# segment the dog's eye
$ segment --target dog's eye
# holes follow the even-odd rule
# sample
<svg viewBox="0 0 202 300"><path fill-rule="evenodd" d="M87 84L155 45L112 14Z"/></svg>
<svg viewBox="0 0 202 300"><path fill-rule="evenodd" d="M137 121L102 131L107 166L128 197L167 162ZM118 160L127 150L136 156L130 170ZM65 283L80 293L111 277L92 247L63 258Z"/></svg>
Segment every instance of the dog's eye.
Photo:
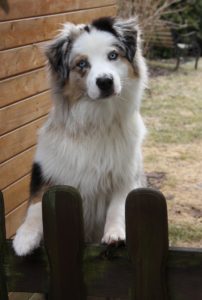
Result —
<svg viewBox="0 0 202 300"><path fill-rule="evenodd" d="M81 69L86 68L88 66L88 62L85 60L84 59L80 60L77 64L77 66Z"/></svg>
<svg viewBox="0 0 202 300"><path fill-rule="evenodd" d="M116 60L118 57L118 53L115 51L111 51L108 55L108 59L111 60Z"/></svg>

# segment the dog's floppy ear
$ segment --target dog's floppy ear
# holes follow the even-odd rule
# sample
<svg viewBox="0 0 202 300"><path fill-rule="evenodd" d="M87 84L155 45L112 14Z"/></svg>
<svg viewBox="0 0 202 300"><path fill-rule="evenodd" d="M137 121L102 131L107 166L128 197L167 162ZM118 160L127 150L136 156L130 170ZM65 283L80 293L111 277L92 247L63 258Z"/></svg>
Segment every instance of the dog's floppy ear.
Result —
<svg viewBox="0 0 202 300"><path fill-rule="evenodd" d="M63 25L63 29L59 32L61 33L54 38L51 42L46 44L45 47L45 53L48 59L49 64L52 71L57 75L58 75L59 79L64 80L68 78L69 72L69 57L73 41L80 34L82 27L79 25L75 25L71 23L67 23Z"/></svg>
<svg viewBox="0 0 202 300"><path fill-rule="evenodd" d="M137 47L138 29L139 31L136 18L132 18L127 20L121 19L115 19L114 22L113 28L114 28L117 34L118 38L123 46L125 50L126 55L129 61L132 62L136 52Z"/></svg>

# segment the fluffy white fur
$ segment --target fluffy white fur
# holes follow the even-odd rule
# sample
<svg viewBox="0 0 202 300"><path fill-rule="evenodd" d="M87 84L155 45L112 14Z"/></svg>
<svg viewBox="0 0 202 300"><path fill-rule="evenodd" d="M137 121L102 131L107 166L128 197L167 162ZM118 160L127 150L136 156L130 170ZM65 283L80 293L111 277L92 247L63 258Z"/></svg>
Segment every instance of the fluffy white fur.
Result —
<svg viewBox="0 0 202 300"><path fill-rule="evenodd" d="M70 24L66 24L60 36L69 35L73 30L77 36L72 46L69 61L73 60L76 55L86 55L90 61L91 67L86 77L86 89L80 100L70 106L67 100L57 89L57 83L53 80L53 107L45 124L40 130L35 160L42 168L44 178L53 184L68 185L78 188L83 199L83 205L86 241L91 242L103 242L108 244L121 240L125 240L125 200L127 195L131 190L144 185L141 146L146 131L139 111L142 93L147 81L147 73L145 63L141 53L139 37L137 35L137 49L132 63L137 71L137 76L130 76L129 64L123 59L108 61L106 54L113 50L117 39L109 32L93 29L89 33L85 31L80 33L82 26L77 26ZM42 237L42 226L41 203L31 204L23 224L18 230L13 245L17 255L25 255L38 246ZM110 74L114 80L114 94L101 100L100 91L96 84L96 79L104 74ZM137 24L130 20L137 29ZM117 28L121 28L118 22Z"/></svg>

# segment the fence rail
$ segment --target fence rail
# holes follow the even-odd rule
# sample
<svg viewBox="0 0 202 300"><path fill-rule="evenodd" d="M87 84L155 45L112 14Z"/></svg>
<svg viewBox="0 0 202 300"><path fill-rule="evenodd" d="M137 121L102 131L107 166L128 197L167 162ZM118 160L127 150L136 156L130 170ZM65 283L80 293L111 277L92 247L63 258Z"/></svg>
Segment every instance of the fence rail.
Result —
<svg viewBox="0 0 202 300"><path fill-rule="evenodd" d="M71 187L52 187L43 197L44 244L31 255L24 257L17 257L12 248L11 240L6 240L3 200L2 193L0 199L0 300L8 300L7 292L38 292L48 294L48 299L55 300L63 300L67 299L82 300L88 296L97 297L111 297L120 299L155 300L163 300L167 299L176 300L198 300L202 299L202 249L168 248L168 235L166 202L164 196L159 192L149 189L138 189L131 192L126 200L126 233L127 237L126 246L114 247L108 247L101 245L84 244L84 239L82 213L82 201L78 192Z"/></svg>

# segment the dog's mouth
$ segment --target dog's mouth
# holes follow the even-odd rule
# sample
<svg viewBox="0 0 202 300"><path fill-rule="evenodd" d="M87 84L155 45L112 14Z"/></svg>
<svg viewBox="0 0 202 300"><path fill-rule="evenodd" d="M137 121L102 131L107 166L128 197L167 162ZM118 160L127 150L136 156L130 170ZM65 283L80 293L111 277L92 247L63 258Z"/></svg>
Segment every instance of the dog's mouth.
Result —
<svg viewBox="0 0 202 300"><path fill-rule="evenodd" d="M88 100L99 101L106 100L119 96L121 93L121 89L122 91L121 87L119 88L112 87L111 89L99 91L99 93L97 94L91 94L91 92L87 91L86 92L86 96L90 99Z"/></svg>
<svg viewBox="0 0 202 300"><path fill-rule="evenodd" d="M116 92L114 90L110 92L104 92L104 93L102 92L97 98L93 99L91 98L92 100L97 101L102 101L102 100L104 101L120 95L120 93Z"/></svg>
<svg viewBox="0 0 202 300"><path fill-rule="evenodd" d="M114 90L115 89L110 89L112 90L102 91L100 94L100 95L99 99L108 98L112 96L115 96L116 94Z"/></svg>

